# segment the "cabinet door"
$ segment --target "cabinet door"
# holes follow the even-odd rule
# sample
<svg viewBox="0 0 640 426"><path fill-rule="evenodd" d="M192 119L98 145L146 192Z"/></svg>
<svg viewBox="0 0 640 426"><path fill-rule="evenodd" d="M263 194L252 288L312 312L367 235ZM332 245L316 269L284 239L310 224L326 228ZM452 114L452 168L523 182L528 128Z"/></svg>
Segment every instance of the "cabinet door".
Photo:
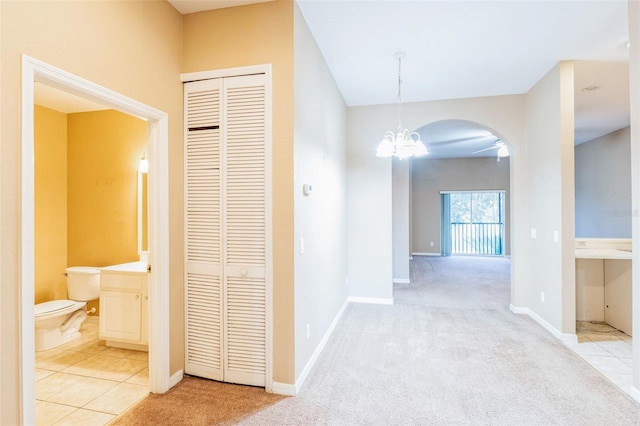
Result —
<svg viewBox="0 0 640 426"><path fill-rule="evenodd" d="M100 338L106 340L113 339L133 341L139 343L141 336L141 314L142 302L140 293L123 292L103 290L100 297Z"/></svg>
<svg viewBox="0 0 640 426"><path fill-rule="evenodd" d="M141 297L142 301L141 316L141 333L140 344L148 345L148 335L149 313L149 303L148 280L148 275L145 275L142 279L141 284L142 290Z"/></svg>

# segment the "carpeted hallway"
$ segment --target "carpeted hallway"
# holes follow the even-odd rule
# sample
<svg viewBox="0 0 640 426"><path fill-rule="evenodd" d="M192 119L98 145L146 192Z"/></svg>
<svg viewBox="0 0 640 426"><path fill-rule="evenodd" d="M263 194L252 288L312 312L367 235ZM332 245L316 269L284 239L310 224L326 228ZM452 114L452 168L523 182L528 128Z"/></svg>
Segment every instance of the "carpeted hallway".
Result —
<svg viewBox="0 0 640 426"><path fill-rule="evenodd" d="M529 318L513 314L509 309L509 260L503 258L447 257L416 257L412 264L412 285L396 285L394 306L359 304L350 304L297 398L284 398L247 388L194 379L185 380L166 395L149 397L115 424L192 424L207 425L217 423L259 425L640 425L640 406L569 349ZM192 395L181 400L171 399L173 394L191 395L186 385L212 395ZM210 416L196 415L196 411L210 411ZM187 404L206 401L197 407Z"/></svg>

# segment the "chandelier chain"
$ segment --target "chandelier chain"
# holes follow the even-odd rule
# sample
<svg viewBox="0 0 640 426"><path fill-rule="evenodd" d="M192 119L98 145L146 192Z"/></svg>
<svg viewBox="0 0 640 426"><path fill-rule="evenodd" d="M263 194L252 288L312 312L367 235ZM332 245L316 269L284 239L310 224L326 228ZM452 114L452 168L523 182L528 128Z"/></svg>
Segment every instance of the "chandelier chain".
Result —
<svg viewBox="0 0 640 426"><path fill-rule="evenodd" d="M404 52L396 52L395 56L398 60L398 84L397 99L398 127L397 134L391 131L387 131L384 138L377 147L376 154L379 157L389 157L394 156L401 159L414 156L417 157L429 154L418 133L402 127L401 116L402 92L401 93L402 79L402 59L405 55Z"/></svg>
<svg viewBox="0 0 640 426"><path fill-rule="evenodd" d="M398 131L400 132L402 131L401 114L402 101L401 90L402 80L401 71L401 67L402 57L398 56L398 84L397 101L398 123Z"/></svg>

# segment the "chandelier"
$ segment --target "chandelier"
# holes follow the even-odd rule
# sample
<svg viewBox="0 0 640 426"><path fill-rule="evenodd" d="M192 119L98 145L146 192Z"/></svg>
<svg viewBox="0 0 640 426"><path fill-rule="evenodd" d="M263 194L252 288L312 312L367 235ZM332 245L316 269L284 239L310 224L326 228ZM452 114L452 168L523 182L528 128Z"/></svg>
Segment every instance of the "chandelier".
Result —
<svg viewBox="0 0 640 426"><path fill-rule="evenodd" d="M398 61L398 89L397 98L398 120L398 127L396 132L391 131L387 131L384 138L377 147L376 157L388 157L395 156L402 159L414 156L419 157L428 154L427 149L417 132L412 132L402 126L401 119L401 86L402 82L401 75L401 61L406 56L404 52L396 52L394 56Z"/></svg>

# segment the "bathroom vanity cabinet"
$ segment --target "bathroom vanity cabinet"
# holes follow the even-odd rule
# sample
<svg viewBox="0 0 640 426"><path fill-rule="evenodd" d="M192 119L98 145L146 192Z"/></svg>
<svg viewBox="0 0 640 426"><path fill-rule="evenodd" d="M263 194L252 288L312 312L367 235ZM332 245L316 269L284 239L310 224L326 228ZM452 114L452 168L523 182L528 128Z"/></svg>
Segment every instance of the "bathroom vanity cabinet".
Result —
<svg viewBox="0 0 640 426"><path fill-rule="evenodd" d="M148 350L148 274L146 268L146 263L140 262L129 263L101 268L100 287L101 287L100 302L99 337L106 341L107 346L138 350Z"/></svg>

